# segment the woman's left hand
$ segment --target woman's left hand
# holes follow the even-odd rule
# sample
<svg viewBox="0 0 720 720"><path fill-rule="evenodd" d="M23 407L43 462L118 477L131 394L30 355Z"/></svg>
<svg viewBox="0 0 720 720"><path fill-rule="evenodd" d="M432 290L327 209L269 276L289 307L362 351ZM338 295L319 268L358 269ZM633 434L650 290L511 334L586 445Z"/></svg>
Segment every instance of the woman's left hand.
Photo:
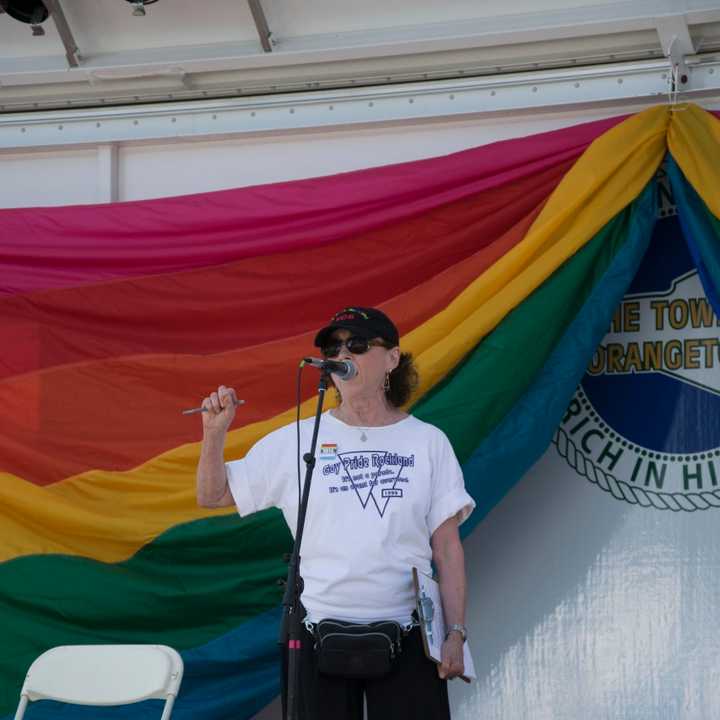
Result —
<svg viewBox="0 0 720 720"><path fill-rule="evenodd" d="M441 679L452 679L462 675L464 671L463 648L464 642L462 636L457 632L451 632L443 643L442 650L442 662L438 667L438 674Z"/></svg>

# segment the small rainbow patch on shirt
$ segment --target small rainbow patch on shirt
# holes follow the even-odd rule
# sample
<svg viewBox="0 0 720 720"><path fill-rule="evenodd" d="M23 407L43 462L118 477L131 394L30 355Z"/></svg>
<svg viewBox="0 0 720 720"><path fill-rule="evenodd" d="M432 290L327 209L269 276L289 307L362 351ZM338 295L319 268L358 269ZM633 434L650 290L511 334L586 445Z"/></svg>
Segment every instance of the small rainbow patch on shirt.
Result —
<svg viewBox="0 0 720 720"><path fill-rule="evenodd" d="M335 459L337 454L337 443L322 443L320 447L320 459Z"/></svg>

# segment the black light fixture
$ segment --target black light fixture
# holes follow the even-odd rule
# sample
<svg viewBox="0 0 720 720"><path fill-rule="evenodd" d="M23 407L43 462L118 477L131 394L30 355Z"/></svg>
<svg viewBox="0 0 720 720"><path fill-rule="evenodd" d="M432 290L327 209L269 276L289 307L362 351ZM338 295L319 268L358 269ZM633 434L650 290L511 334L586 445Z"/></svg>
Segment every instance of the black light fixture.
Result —
<svg viewBox="0 0 720 720"><path fill-rule="evenodd" d="M157 2L157 0L125 0L135 7L132 12L133 16L141 17L146 15L145 6Z"/></svg>
<svg viewBox="0 0 720 720"><path fill-rule="evenodd" d="M49 11L42 0L0 0L0 8L13 18L21 22L31 25L33 36L41 36L45 34L41 25L49 16Z"/></svg>

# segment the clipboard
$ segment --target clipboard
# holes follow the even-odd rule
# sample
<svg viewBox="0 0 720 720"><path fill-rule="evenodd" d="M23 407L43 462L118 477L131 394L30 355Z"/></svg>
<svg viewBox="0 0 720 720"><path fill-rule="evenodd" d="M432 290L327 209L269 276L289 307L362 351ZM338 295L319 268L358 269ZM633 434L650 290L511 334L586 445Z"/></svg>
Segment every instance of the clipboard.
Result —
<svg viewBox="0 0 720 720"><path fill-rule="evenodd" d="M439 585L433 577L424 573L413 566L412 570L418 616L420 624L423 645L426 657L439 665L442 661L441 656L445 633L445 623ZM476 674L468 643L464 642L463 649L464 673L461 678L467 682L476 678Z"/></svg>

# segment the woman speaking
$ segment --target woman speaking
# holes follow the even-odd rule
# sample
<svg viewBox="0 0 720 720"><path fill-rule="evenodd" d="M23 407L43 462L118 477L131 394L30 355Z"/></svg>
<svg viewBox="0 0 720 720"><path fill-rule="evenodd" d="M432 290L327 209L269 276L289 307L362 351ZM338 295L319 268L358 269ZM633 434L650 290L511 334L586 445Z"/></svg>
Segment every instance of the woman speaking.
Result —
<svg viewBox="0 0 720 720"><path fill-rule="evenodd" d="M368 720L440 720L450 717L446 681L463 673L465 590L464 558L458 528L475 506L466 491L460 466L444 432L402 411L418 379L410 354L400 351L398 330L389 318L377 309L356 307L341 310L318 333L314 341L325 359L350 361L358 372L350 379L332 378L340 399L337 407L321 415L317 457L305 523L300 571L305 583L301 601L306 612L299 694L300 716L306 720L362 720L365 699ZM203 440L197 475L198 503L206 508L235 505L242 516L273 506L280 508L294 535L299 502L296 427L294 423L270 433L254 445L243 459L223 463L225 436L235 414L235 390L222 386L203 400ZM443 646L440 666L425 658L420 630L416 623L412 567L431 575L431 562L436 568L448 631ZM314 418L300 421L300 451L310 447Z"/></svg>

